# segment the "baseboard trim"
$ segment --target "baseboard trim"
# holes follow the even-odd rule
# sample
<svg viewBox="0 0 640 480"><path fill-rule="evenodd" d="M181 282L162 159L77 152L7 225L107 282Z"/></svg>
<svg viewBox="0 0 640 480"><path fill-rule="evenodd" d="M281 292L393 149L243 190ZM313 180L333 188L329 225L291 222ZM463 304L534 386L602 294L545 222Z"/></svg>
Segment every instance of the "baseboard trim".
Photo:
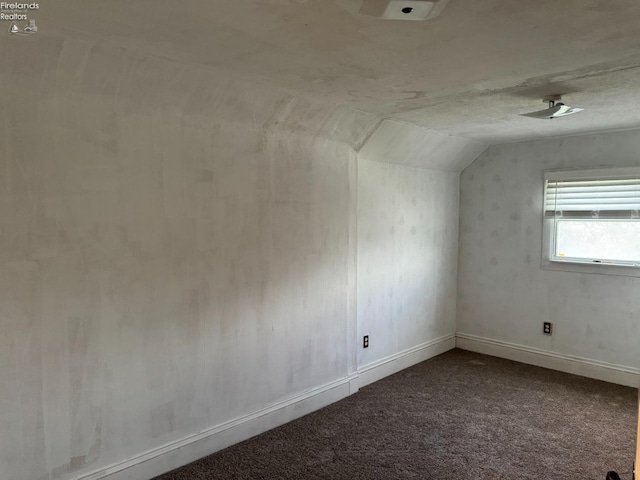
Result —
<svg viewBox="0 0 640 480"><path fill-rule="evenodd" d="M421 362L455 348L455 334L449 334L400 352L362 366L358 368L359 378L359 388L367 385Z"/></svg>
<svg viewBox="0 0 640 480"><path fill-rule="evenodd" d="M310 390L255 412L204 430L200 432L166 444L92 472L81 475L75 480L147 480L171 470L187 464L215 452L269 430L317 410L342 399L357 391L357 373Z"/></svg>
<svg viewBox="0 0 640 480"><path fill-rule="evenodd" d="M614 364L597 360L558 353L527 346L478 336L464 333L456 333L456 347L462 349L490 355L542 367L574 374L608 382L637 388L640 381L640 369L627 366Z"/></svg>
<svg viewBox="0 0 640 480"><path fill-rule="evenodd" d="M357 392L359 388L454 348L456 343L455 334L449 334L363 366L357 372L338 380L310 390L260 410L166 444L94 471L77 476L74 480L147 480L194 461L329 405Z"/></svg>

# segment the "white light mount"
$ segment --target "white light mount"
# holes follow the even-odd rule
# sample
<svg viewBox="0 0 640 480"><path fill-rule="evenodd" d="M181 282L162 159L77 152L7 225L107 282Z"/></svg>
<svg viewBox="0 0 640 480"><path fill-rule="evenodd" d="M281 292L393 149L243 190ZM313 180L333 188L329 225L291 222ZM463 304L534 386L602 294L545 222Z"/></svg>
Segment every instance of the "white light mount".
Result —
<svg viewBox="0 0 640 480"><path fill-rule="evenodd" d="M360 14L388 20L428 20L437 16L444 8L449 0L364 0L359 12Z"/></svg>
<svg viewBox="0 0 640 480"><path fill-rule="evenodd" d="M560 95L552 95L543 98L543 102L548 104L548 108L530 113L522 114L520 115L540 119L553 119L553 118L565 116L577 113L583 111L584 109L575 107L571 107L561 102L562 99Z"/></svg>

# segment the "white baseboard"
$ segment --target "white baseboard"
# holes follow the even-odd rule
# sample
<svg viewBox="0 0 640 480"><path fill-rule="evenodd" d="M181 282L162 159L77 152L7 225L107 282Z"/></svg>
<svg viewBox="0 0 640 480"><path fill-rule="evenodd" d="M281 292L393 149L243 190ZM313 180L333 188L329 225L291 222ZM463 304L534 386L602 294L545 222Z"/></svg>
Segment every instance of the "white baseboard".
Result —
<svg viewBox="0 0 640 480"><path fill-rule="evenodd" d="M574 374L608 382L637 388L640 381L640 370L636 368L580 357L562 354L508 342L501 341L464 333L456 333L456 347L463 349L551 369Z"/></svg>
<svg viewBox="0 0 640 480"><path fill-rule="evenodd" d="M194 461L329 405L357 392L359 388L454 348L456 335L452 334L423 344L364 366L357 373L311 390L266 408L161 446L91 472L80 475L74 480L147 480Z"/></svg>
<svg viewBox="0 0 640 480"><path fill-rule="evenodd" d="M358 378L360 388L421 362L455 348L455 335L451 334L433 340L365 365L358 368L359 378Z"/></svg>
<svg viewBox="0 0 640 480"><path fill-rule="evenodd" d="M197 433L148 451L95 471L81 475L75 480L147 480L184 465L303 416L340 400L357 391L357 373L350 376L311 390L286 400L234 420L209 428Z"/></svg>
<svg viewBox="0 0 640 480"><path fill-rule="evenodd" d="M452 349L456 347L476 352L628 386L637 387L640 380L640 369L547 351L526 346L462 333L444 336L360 367L357 373L311 390L250 414L210 428L89 473L82 474L74 480L147 480L281 425L338 401L357 392L359 388Z"/></svg>

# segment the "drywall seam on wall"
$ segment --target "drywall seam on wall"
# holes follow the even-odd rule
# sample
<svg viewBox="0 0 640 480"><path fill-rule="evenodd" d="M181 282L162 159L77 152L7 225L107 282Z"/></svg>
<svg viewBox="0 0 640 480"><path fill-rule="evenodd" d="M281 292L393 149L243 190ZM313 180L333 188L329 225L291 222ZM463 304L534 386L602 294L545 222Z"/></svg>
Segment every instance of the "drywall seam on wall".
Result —
<svg viewBox="0 0 640 480"><path fill-rule="evenodd" d="M450 334L406 350L364 366L356 373L293 397L247 415L204 430L197 434L188 436L87 474L76 477L76 480L115 480L148 479L184 465L227 447L272 429L336 402L357 392L359 388L445 352L455 347L455 334Z"/></svg>
<svg viewBox="0 0 640 480"><path fill-rule="evenodd" d="M358 199L358 164L357 155L354 151L349 160L348 170L349 180L349 199L348 254L347 285L348 283L347 302L347 344L346 348L347 356L347 375L357 372L359 347L358 336L357 286L358 282L357 262L358 248L358 207L357 203ZM357 379L355 385L355 390L351 393L357 392Z"/></svg>
<svg viewBox="0 0 640 480"><path fill-rule="evenodd" d="M551 369L617 384L633 387L637 387L640 376L640 369L591 359L558 353L517 344L464 333L456 333L456 347L463 349Z"/></svg>
<svg viewBox="0 0 640 480"><path fill-rule="evenodd" d="M358 371L359 388L365 386L421 362L446 352L455 348L455 334L449 334L424 343L362 366Z"/></svg>

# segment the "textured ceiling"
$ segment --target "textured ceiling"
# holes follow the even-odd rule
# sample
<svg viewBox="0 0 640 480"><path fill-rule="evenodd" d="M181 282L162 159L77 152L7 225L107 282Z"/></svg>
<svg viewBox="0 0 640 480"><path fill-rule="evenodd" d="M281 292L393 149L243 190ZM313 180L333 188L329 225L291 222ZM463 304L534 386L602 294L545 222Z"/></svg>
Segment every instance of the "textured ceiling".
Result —
<svg viewBox="0 0 640 480"><path fill-rule="evenodd" d="M83 41L121 49L139 56L181 64L202 78L226 73L242 79L257 95L262 84L320 104L345 106L383 119L409 123L445 134L491 143L500 143L531 138L640 127L640 117L635 107L640 104L640 3L636 0L539 0L527 2L520 0L451 0L438 18L424 22L385 21L357 15L363 0L186 0L178 2L115 0L104 1L62 0L43 4L37 15L39 25L38 42L64 42ZM543 108L542 95L565 92L565 103L587 109L578 115L552 120L535 120L517 114ZM32 38L7 38L0 38L1 49Z"/></svg>

